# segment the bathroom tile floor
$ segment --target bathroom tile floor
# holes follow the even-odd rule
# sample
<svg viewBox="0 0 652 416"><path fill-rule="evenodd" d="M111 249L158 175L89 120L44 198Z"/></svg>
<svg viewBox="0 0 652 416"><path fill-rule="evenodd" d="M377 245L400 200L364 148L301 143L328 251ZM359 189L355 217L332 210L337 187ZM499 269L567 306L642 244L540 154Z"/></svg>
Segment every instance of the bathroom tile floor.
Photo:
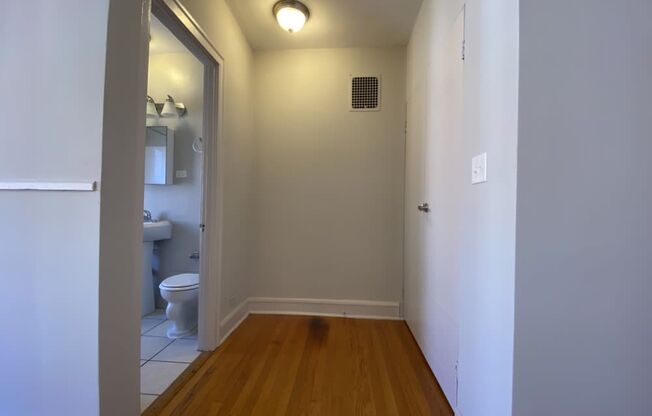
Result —
<svg viewBox="0 0 652 416"><path fill-rule="evenodd" d="M140 394L141 412L145 410L186 368L189 364L197 358L200 353L197 349L197 336L193 336L174 340L167 338L166 331L172 323L166 319L164 310L157 310L141 319L141 356L140 367L141 377Z"/></svg>

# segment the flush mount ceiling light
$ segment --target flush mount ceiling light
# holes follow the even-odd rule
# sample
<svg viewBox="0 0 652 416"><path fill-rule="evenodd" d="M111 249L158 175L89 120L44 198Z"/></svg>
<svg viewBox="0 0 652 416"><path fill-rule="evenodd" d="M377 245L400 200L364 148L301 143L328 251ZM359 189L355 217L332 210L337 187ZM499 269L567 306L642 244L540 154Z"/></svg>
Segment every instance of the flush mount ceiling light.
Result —
<svg viewBox="0 0 652 416"><path fill-rule="evenodd" d="M274 5L273 9L273 13L276 18L278 23L282 28L290 33L294 33L300 31L310 16L309 9L301 2L293 0L281 0Z"/></svg>

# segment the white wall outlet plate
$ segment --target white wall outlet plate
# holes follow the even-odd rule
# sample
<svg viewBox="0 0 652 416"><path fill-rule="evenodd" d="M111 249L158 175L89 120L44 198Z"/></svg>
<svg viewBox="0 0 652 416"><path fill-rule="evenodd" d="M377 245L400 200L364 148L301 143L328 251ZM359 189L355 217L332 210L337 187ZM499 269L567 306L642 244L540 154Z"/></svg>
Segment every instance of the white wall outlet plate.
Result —
<svg viewBox="0 0 652 416"><path fill-rule="evenodd" d="M472 184L477 184L487 182L487 153L483 153L483 154L476 156L472 159Z"/></svg>
<svg viewBox="0 0 652 416"><path fill-rule="evenodd" d="M187 178L187 171L185 170L177 170L175 174L175 177L178 178Z"/></svg>

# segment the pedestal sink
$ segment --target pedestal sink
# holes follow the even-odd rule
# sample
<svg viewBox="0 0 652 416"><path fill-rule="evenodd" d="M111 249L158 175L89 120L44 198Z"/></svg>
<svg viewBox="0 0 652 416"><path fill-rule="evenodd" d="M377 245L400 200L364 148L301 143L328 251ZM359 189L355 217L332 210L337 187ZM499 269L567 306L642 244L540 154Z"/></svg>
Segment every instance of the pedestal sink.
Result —
<svg viewBox="0 0 652 416"><path fill-rule="evenodd" d="M171 238L172 224L168 221L158 221L154 222L147 222L143 223L143 242L152 242L156 241L169 239Z"/></svg>
<svg viewBox="0 0 652 416"><path fill-rule="evenodd" d="M141 305L141 316L145 316L155 310L154 280L152 272L152 265L154 242L163 240L170 239L172 235L172 224L168 221L158 221L154 222L143 222L143 259L142 268Z"/></svg>

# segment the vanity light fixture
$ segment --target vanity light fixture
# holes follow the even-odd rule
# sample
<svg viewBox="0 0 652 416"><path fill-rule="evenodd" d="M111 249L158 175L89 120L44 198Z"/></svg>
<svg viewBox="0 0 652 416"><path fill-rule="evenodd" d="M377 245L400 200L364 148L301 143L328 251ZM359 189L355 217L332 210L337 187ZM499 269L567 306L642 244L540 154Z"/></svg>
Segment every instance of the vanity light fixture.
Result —
<svg viewBox="0 0 652 416"><path fill-rule="evenodd" d="M187 113L187 107L182 103L176 103L171 95L167 95L166 101L162 104L156 103L152 97L148 95L147 98L147 106L146 115L148 119L152 119L160 117L168 118L175 117L181 117Z"/></svg>
<svg viewBox="0 0 652 416"><path fill-rule="evenodd" d="M159 114L156 108L155 102L154 101L152 97L148 95L147 98L146 117L150 119L157 118L159 117Z"/></svg>
<svg viewBox="0 0 652 416"><path fill-rule="evenodd" d="M174 98L167 94L167 98L160 113L162 117L166 118L173 117L179 117L184 115L187 111L185 105L181 103L175 103Z"/></svg>
<svg viewBox="0 0 652 416"><path fill-rule="evenodd" d="M290 33L294 33L301 30L310 16L310 10L302 3L295 0L281 0L276 3L273 8L273 13L280 27L289 32Z"/></svg>

